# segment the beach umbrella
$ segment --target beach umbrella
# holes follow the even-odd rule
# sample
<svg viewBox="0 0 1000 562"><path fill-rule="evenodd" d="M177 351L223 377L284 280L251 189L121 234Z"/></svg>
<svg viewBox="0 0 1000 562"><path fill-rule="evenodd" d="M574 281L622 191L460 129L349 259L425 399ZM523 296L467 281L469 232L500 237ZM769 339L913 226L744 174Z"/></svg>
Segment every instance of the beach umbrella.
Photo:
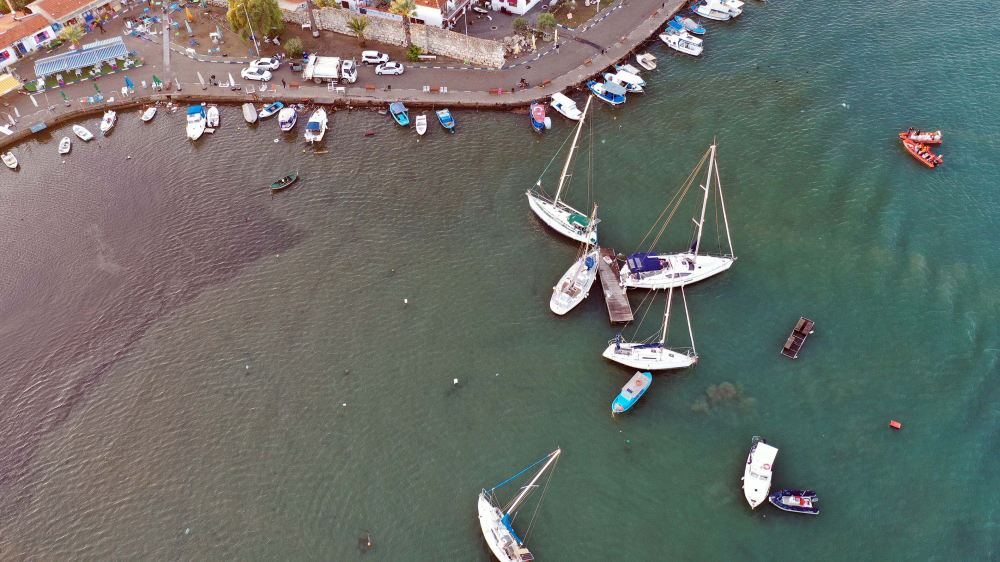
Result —
<svg viewBox="0 0 1000 562"><path fill-rule="evenodd" d="M236 84L232 74L230 72L229 75L229 83L231 88L235 89Z"/></svg>
<svg viewBox="0 0 1000 562"><path fill-rule="evenodd" d="M64 91L60 90L60 93L63 99L67 102L69 101Z"/></svg>
<svg viewBox="0 0 1000 562"><path fill-rule="evenodd" d="M185 7L186 16L188 21L193 21L194 19L193 15L191 13L187 7Z"/></svg>
<svg viewBox="0 0 1000 562"><path fill-rule="evenodd" d="M197 74L198 78L203 90L207 89L207 87L204 79L200 72L197 72Z"/></svg>
<svg viewBox="0 0 1000 562"><path fill-rule="evenodd" d="M96 80L96 78L94 82L94 87L98 94L101 94L101 91Z"/></svg>
<svg viewBox="0 0 1000 562"><path fill-rule="evenodd" d="M125 82L128 88L130 89L134 89L134 84L126 75L125 80Z"/></svg>
<svg viewBox="0 0 1000 562"><path fill-rule="evenodd" d="M156 85L161 85L162 83L162 81L155 75L152 76L153 80L153 83Z"/></svg>
<svg viewBox="0 0 1000 562"><path fill-rule="evenodd" d="M220 40L223 38L223 34L222 34L221 30L217 24L216 29L216 31Z"/></svg>

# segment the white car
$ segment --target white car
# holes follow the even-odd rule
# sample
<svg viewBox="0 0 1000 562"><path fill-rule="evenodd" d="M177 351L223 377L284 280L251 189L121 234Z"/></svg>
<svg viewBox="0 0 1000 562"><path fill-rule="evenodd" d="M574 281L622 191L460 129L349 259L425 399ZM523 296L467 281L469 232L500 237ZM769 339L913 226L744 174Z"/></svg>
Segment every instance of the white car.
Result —
<svg viewBox="0 0 1000 562"><path fill-rule="evenodd" d="M250 68L243 69L241 73L242 78L250 80L256 80L264 82L269 81L272 77L271 72L263 68L257 67L248 67Z"/></svg>
<svg viewBox="0 0 1000 562"><path fill-rule="evenodd" d="M404 68L402 64L398 62L387 62L377 66L375 72L378 75L400 75L404 72Z"/></svg>
<svg viewBox="0 0 1000 562"><path fill-rule="evenodd" d="M260 59L250 62L250 67L256 67L263 68L269 70L276 70L280 68L280 60L272 57L273 58L264 58Z"/></svg>
<svg viewBox="0 0 1000 562"><path fill-rule="evenodd" d="M389 55L387 54L376 51L362 51L361 62L366 65L373 64L381 64L389 61Z"/></svg>

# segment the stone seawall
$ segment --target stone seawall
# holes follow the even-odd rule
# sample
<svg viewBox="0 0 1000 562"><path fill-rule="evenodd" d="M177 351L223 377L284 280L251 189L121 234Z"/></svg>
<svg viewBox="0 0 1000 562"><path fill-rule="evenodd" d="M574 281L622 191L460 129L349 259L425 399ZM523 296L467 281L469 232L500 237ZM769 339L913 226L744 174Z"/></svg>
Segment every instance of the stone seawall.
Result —
<svg viewBox="0 0 1000 562"><path fill-rule="evenodd" d="M410 24L412 43L420 47L424 53L446 56L481 66L492 68L501 68L505 62L503 45L497 41L471 37L443 29L419 24ZM369 26L366 33L371 40L398 46L406 46L405 33L401 22L373 17L368 17ZM347 28L347 21L361 14L345 9L324 8L314 11L314 18L318 29L355 37ZM310 22L308 13L304 11L285 11L282 18L287 24L300 25ZM209 4L228 9L228 0L208 0ZM334 57L337 53L324 53Z"/></svg>

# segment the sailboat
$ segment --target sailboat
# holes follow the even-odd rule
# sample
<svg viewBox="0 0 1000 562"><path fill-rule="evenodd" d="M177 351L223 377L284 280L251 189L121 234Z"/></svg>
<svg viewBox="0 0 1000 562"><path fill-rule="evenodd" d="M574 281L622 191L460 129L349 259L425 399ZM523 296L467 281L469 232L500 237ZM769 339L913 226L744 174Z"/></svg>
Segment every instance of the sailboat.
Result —
<svg viewBox="0 0 1000 562"><path fill-rule="evenodd" d="M562 450L558 449L490 490L482 490L478 499L478 510L480 523L484 537L494 555L502 562L520 562L532 560L533 556L528 549L524 547L524 542L514 531L511 522L511 517L516 517L517 509L532 490L545 471L556 462ZM506 507L501 508L496 501L495 490L544 461L544 464L530 481L523 487L518 495Z"/></svg>
<svg viewBox="0 0 1000 562"><path fill-rule="evenodd" d="M585 240L582 245L580 254L574 263L561 278L558 283L553 289L553 293L550 299L550 308L556 315L564 315L576 306L589 295L589 291L596 278L600 256L600 247ZM595 204L590 220L591 229L595 223L597 205Z"/></svg>
<svg viewBox="0 0 1000 562"><path fill-rule="evenodd" d="M541 183L540 178L536 185L539 189L535 191L535 185L526 192L530 208L548 225L560 233L580 242L597 243L596 221L592 228L589 219L581 213L560 200L567 179L570 175L568 171L577 142L583 127L586 115L593 96L589 96L570 148L559 182L555 197L550 200L540 191Z"/></svg>
<svg viewBox="0 0 1000 562"><path fill-rule="evenodd" d="M673 288L670 287L659 341L653 342L624 342L619 334L610 342L603 354L604 357L627 366L646 371L676 369L685 368L695 364L698 358L694 345L689 316L688 327L692 347L688 350L679 350L666 347ZM686 297L684 297L685 311L687 317Z"/></svg>
<svg viewBox="0 0 1000 562"><path fill-rule="evenodd" d="M704 196L699 219L694 221L697 226L697 235L694 243L688 251L673 254L641 253L629 255L620 272L620 282L623 287L630 288L663 289L681 286L699 281L729 269L736 259L732 251L732 244L716 159L716 146L713 142L709 150L709 163L706 185L702 186ZM699 255L708 200L713 190L717 191L730 252L722 255ZM702 164L700 164L681 188L680 197L676 197L669 216L672 216L694 179ZM659 235L652 241L655 246ZM666 224L660 228L661 235Z"/></svg>

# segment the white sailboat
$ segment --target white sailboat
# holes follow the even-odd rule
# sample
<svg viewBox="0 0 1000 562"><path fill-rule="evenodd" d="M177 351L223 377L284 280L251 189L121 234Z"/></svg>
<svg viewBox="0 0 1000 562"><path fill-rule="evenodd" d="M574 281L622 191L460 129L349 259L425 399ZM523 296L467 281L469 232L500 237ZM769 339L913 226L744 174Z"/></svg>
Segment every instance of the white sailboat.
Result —
<svg viewBox="0 0 1000 562"><path fill-rule="evenodd" d="M600 257L600 248L588 242L583 242L580 254L574 264L570 267L553 288L553 293L550 299L550 308L556 315L564 315L576 306L589 295L589 291L596 278L598 270L598 261ZM589 224L593 225L596 217L597 206L595 203Z"/></svg>
<svg viewBox="0 0 1000 562"><path fill-rule="evenodd" d="M697 226L697 237L689 251L671 254L642 253L629 255L620 273L620 282L623 287L630 288L663 289L681 286L699 281L729 269L737 258L732 251L732 245L716 158L716 146L713 142L709 151L710 155L706 185L702 186L704 196L699 219L694 221ZM729 253L720 255L699 254L708 199L713 190L717 191L729 247ZM681 189L686 192L702 164L694 171ZM674 212L681 201L682 194L673 205Z"/></svg>
<svg viewBox="0 0 1000 562"><path fill-rule="evenodd" d="M555 463L562 450L558 449L492 489L482 491L478 499L478 511L481 528L486 542L496 558L502 562L522 562L532 560L533 556L528 549L524 547L524 541L514 532L510 519L517 514L517 509L532 490L544 472ZM523 487L520 492L504 509L496 501L495 490L543 461L546 462L532 479Z"/></svg>
<svg viewBox="0 0 1000 562"><path fill-rule="evenodd" d="M561 175L554 199L548 199L540 190L535 190L534 186L526 192L530 207L540 219L559 233L578 241L593 244L597 244L597 231L595 222L592 228L587 217L575 209L567 205L560 200L569 172L569 168L576 145L584 124L587 111L594 96L589 96L575 134ZM536 185L541 188L540 178Z"/></svg>
<svg viewBox="0 0 1000 562"><path fill-rule="evenodd" d="M771 483L773 466L778 449L761 440L754 444L748 456L745 472L742 478L744 495L753 510L767 500Z"/></svg>
<svg viewBox="0 0 1000 562"><path fill-rule="evenodd" d="M624 365L645 371L676 369L685 368L695 364L698 358L695 348L687 309L686 298L684 296L685 311L691 344L691 348L683 350L666 347L673 288L669 288L663 324L661 329L659 342L626 342L621 339L621 334L616 335L615 339L610 341L602 356L606 358Z"/></svg>

